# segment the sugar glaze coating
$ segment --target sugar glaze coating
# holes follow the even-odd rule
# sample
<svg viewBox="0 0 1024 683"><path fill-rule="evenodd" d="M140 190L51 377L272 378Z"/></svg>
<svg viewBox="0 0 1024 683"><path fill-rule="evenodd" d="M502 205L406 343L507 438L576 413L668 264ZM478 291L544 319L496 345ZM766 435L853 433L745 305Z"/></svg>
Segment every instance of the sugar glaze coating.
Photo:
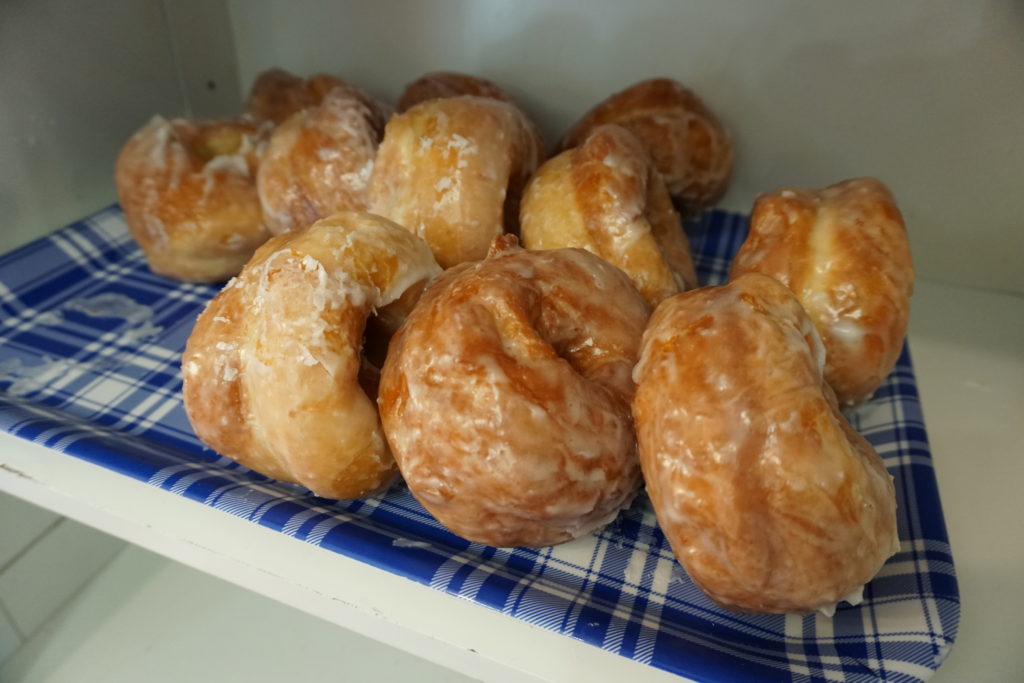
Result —
<svg viewBox="0 0 1024 683"><path fill-rule="evenodd" d="M785 189L763 194L757 199L750 221L750 234L733 261L731 277L755 271L775 278L791 289L814 322L827 349L825 375L842 405L849 406L868 400L892 369L898 358L906 333L914 276L906 230L893 196L883 184L873 178L851 179L820 190Z"/></svg>
<svg viewBox="0 0 1024 683"><path fill-rule="evenodd" d="M494 237L517 228L519 200L524 185L539 163L543 148L529 121L511 104L488 98L463 96L425 101L390 119L375 162L370 191L370 210L400 224L427 240L440 266L447 268L462 262L483 259Z"/></svg>
<svg viewBox="0 0 1024 683"><path fill-rule="evenodd" d="M396 111L401 113L422 102L435 99L468 95L489 98L512 103L512 99L502 88L492 81L479 77L461 73L440 71L425 74L406 86L399 98Z"/></svg>
<svg viewBox="0 0 1024 683"><path fill-rule="evenodd" d="M366 209L369 198L369 182L378 145L383 133L386 117L383 108L366 95L348 86L340 85L327 92L318 105L304 109L294 114L273 131L258 173L258 191L267 224L274 235L305 227L338 211Z"/></svg>
<svg viewBox="0 0 1024 683"><path fill-rule="evenodd" d="M321 496L346 499L369 495L390 483L397 471L383 435L373 396L364 391L363 332L372 313L387 318L391 308L407 311L425 283L440 272L423 240L387 220L366 213L344 212L318 222L311 227L272 238L256 254L238 277L230 281L199 317L187 344L182 364L184 404L196 434L215 451L267 476L300 484Z"/></svg>
<svg viewBox="0 0 1024 683"><path fill-rule="evenodd" d="M116 161L115 182L127 225L146 257L150 268L158 274L185 281L202 282L221 282L238 273L257 247L271 236L265 225L256 190L255 179L269 130L267 126L244 120L193 121L155 116L126 142Z"/></svg>
<svg viewBox="0 0 1024 683"><path fill-rule="evenodd" d="M664 78L656 78L639 82L609 97L592 108L564 135L561 149L576 147L599 125L613 123L627 128L640 140L664 179L669 192L687 214L713 207L724 194L731 178L734 154L730 137L721 122L696 94L676 81Z"/></svg>
<svg viewBox="0 0 1024 683"><path fill-rule="evenodd" d="M521 235L524 245L531 249L579 247L596 254L624 271L652 306L667 297L697 286L696 273L686 238L663 181L638 140L624 128L610 124L596 127L580 146L564 152L544 163L532 177L524 193L521 209Z"/></svg>
<svg viewBox="0 0 1024 683"><path fill-rule="evenodd" d="M329 91L339 86L348 87L344 81L331 75L317 74L308 79L304 79L279 68L272 68L260 73L253 82L246 104L246 115L257 121L268 121L275 125L281 124L296 112L318 105Z"/></svg>
<svg viewBox="0 0 1024 683"><path fill-rule="evenodd" d="M716 603L738 611L778 613L828 610L872 578L898 547L893 480L870 445L843 417L822 373L826 355L815 328L793 295L776 280L749 273L722 287L698 289L667 299L656 310L644 334L641 356L634 373L637 385L633 408L645 481L660 525L689 577Z"/></svg>
<svg viewBox="0 0 1024 683"><path fill-rule="evenodd" d="M611 521L633 498L641 482L628 403L634 390L630 374L649 307L623 273L584 250L570 249L530 252L514 247L514 237L498 238L496 251L484 261L453 267L432 284L392 342L382 375L379 402L386 433L409 489L440 522L465 539L496 546L544 546L571 540Z"/></svg>

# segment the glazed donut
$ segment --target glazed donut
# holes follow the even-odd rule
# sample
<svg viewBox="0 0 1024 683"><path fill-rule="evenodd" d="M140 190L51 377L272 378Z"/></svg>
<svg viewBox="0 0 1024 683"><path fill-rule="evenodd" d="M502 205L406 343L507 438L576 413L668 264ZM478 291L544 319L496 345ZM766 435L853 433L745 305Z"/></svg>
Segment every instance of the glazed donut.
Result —
<svg viewBox="0 0 1024 683"><path fill-rule="evenodd" d="M898 549L893 480L868 442L846 422L822 374L825 352L812 322L790 292L773 278L749 273L724 286L699 289L667 299L657 308L644 334L640 360L634 372L637 386L633 409L645 482L660 526L690 577L714 602L729 609L755 613L829 611L840 600L858 601L857 592Z"/></svg>
<svg viewBox="0 0 1024 683"><path fill-rule="evenodd" d="M494 99L506 102L513 103L512 98L498 85L486 79L456 72L433 72L424 75L406 86L398 101L396 111L401 113L422 102L433 99L446 98L467 95Z"/></svg>
<svg viewBox="0 0 1024 683"><path fill-rule="evenodd" d="M348 85L343 81L333 76L318 74L306 80L281 69L276 68L262 72L253 83L246 105L247 115L258 121L269 121L276 125L281 124L296 112L320 104L325 95L335 87Z"/></svg>
<svg viewBox="0 0 1024 683"><path fill-rule="evenodd" d="M731 271L732 278L751 271L770 275L790 288L813 320L826 347L825 376L843 406L850 406L867 400L889 374L898 359L906 333L914 276L907 236L902 218L890 191L876 179L866 178L845 181L821 190L786 189L762 195L756 200L750 222L750 233L734 260Z"/></svg>
<svg viewBox="0 0 1024 683"><path fill-rule="evenodd" d="M120 152L115 166L115 183L127 226L144 253L153 272L176 279L197 282L221 282L238 273L257 247L271 236L264 223L255 185L255 176L267 133L267 127L244 120L199 121L169 120L157 116L130 138Z"/></svg>
<svg viewBox="0 0 1024 683"><path fill-rule="evenodd" d="M257 176L259 197L267 225L275 235L308 226L319 219L344 210L363 210L367 206L369 181L378 144L383 134L386 117L384 111L365 95L349 86L335 86L318 105L298 111L273 131Z"/></svg>
<svg viewBox="0 0 1024 683"><path fill-rule="evenodd" d="M543 148L526 117L513 105L493 99L463 96L425 101L389 120L375 163L370 186L371 210L404 226L426 239L441 267L483 259L492 240L506 230L514 231L518 224L518 205L523 186L541 159Z"/></svg>
<svg viewBox="0 0 1024 683"><path fill-rule="evenodd" d="M561 149L578 147L594 128L605 123L613 123L623 126L639 138L664 179L669 192L688 213L709 208L719 201L728 187L733 165L733 149L727 132L717 118L695 94L674 80L659 78L640 82L606 99L587 112L564 136Z"/></svg>
<svg viewBox="0 0 1024 683"><path fill-rule="evenodd" d="M611 521L633 498L641 482L628 404L634 389L630 375L649 308L624 273L582 249L527 251L515 247L515 236L498 237L491 255L481 262L461 264L445 272L429 288L392 342L382 374L378 403L387 436L410 491L446 528L471 541L497 546L545 546L571 540Z"/></svg>
<svg viewBox="0 0 1024 683"><path fill-rule="evenodd" d="M215 451L271 478L300 484L321 497L354 499L377 491L391 482L396 470L381 429L375 403L362 386L374 383L363 353L364 328L373 312L392 319L409 310L425 283L440 272L423 240L385 219L365 213L343 212L318 222L308 228L275 237L262 246L236 279L231 280L200 316L187 343L182 365L184 405L197 436Z"/></svg>
<svg viewBox="0 0 1024 683"><path fill-rule="evenodd" d="M527 186L521 203L521 236L525 247L532 249L579 247L598 255L624 271L652 306L669 296L697 286L697 278L687 241L661 176L657 173L637 139L624 128L610 124L595 128L579 147L568 150L549 160L538 169Z"/></svg>

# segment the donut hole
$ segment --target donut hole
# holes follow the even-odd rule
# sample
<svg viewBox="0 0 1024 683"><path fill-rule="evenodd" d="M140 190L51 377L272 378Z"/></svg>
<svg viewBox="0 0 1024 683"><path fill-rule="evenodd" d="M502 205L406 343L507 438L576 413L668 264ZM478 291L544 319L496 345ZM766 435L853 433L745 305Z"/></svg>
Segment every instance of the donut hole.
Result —
<svg viewBox="0 0 1024 683"><path fill-rule="evenodd" d="M581 318L592 320L600 318L600 312L579 310L571 301L571 294L556 288L539 292L527 283L509 307L519 311L499 320L501 339L521 339L525 346L517 352L537 353L539 345L547 347L550 353L565 363L572 372L582 378L598 393L607 393L606 387L600 385L607 383L609 370L608 350L594 328L580 322ZM554 395L561 394L561 389L551 386Z"/></svg>
<svg viewBox="0 0 1024 683"><path fill-rule="evenodd" d="M563 325L553 326L549 323L544 322L541 316L541 321L536 328L539 338L549 346L556 356L566 363L574 373L589 381L593 379L593 369L595 356L593 336L578 328L568 328Z"/></svg>
<svg viewBox="0 0 1024 683"><path fill-rule="evenodd" d="M520 237L520 207L522 195L529 178L526 176L512 176L509 181L504 200L502 210L504 232Z"/></svg>
<svg viewBox="0 0 1024 683"><path fill-rule="evenodd" d="M380 375L387 353L388 346L392 332L377 315L371 315L367 320L363 329L360 367L357 379L362 389L370 399L375 401L379 392Z"/></svg>
<svg viewBox="0 0 1024 683"><path fill-rule="evenodd" d="M375 401L378 395L381 370L385 362L391 338L411 311L429 280L423 279L407 288L399 298L371 314L366 320L362 335L361 361L358 376L360 386L369 398Z"/></svg>
<svg viewBox="0 0 1024 683"><path fill-rule="evenodd" d="M232 155L238 153L244 144L245 134L239 129L227 127L217 127L203 130L196 135L191 144L191 152L194 157L205 163L219 156Z"/></svg>
<svg viewBox="0 0 1024 683"><path fill-rule="evenodd" d="M585 350L594 346L594 339L579 322L580 313L571 302L571 294L558 287L545 287L538 284L534 268L530 265L531 253L520 248L516 237L507 236L494 239L487 261L501 261L505 267L486 274L491 283L480 288L503 294L491 298L488 305L494 330L493 337L502 341L503 350L509 358L536 353L543 347L569 365L576 374L586 376L590 354ZM519 348L513 349L507 345L518 339ZM565 268L572 271L575 264L565 263Z"/></svg>
<svg viewBox="0 0 1024 683"><path fill-rule="evenodd" d="M357 376L358 385L370 400L375 402L379 393L379 389L382 363L383 359L379 363L369 360L365 353L361 358L360 367Z"/></svg>
<svg viewBox="0 0 1024 683"><path fill-rule="evenodd" d="M650 226L654 244L663 261L668 265L672 277L681 292L698 286L688 243L680 219L662 177L651 165L648 169L647 191L644 212L644 217Z"/></svg>

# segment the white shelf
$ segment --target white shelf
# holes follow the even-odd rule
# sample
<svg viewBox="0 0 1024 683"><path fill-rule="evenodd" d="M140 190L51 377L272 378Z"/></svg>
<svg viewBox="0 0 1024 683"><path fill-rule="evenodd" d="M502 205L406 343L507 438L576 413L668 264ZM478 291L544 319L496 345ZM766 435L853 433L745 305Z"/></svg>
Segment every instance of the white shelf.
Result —
<svg viewBox="0 0 1024 683"><path fill-rule="evenodd" d="M355 681L416 681L420 683L471 683L475 680L354 633L129 544L97 578L84 588L0 669L0 679L9 683L78 683L86 680L107 683L179 683L183 681L245 681L249 683L272 683L294 680L298 671L308 678Z"/></svg>
<svg viewBox="0 0 1024 683"><path fill-rule="evenodd" d="M675 681L679 678L405 579L77 459L3 433L0 438L0 489L230 582L461 673L489 681L571 681L582 675L621 678L640 682Z"/></svg>
<svg viewBox="0 0 1024 683"><path fill-rule="evenodd" d="M0 438L0 489L242 587L466 675L490 681L583 680L680 681L673 676L322 549L91 464L3 434ZM1024 652L1016 644L1024 628L1024 597L1016 586L1024 561L1024 537L1019 520L1024 512L1024 498L1017 490L1024 479L1021 420L1024 415L1024 299L921 281L914 299L911 346L965 606L958 644L934 680L1006 680L1024 670Z"/></svg>

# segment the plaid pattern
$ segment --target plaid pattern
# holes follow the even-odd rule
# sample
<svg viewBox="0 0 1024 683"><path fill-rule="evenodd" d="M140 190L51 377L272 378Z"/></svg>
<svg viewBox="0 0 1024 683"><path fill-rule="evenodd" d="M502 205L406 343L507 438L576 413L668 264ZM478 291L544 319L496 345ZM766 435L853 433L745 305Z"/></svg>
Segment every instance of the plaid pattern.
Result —
<svg viewBox="0 0 1024 683"><path fill-rule="evenodd" d="M675 561L644 495L608 528L568 544L537 550L488 548L459 539L439 526L400 483L384 496L350 503L318 499L299 487L269 480L205 449L192 434L181 404L179 358L196 316L218 287L176 283L151 274L127 232L119 208L112 207L0 258L0 427L9 432L427 585L644 663L699 680L812 681L922 680L941 664L955 637L959 619L958 590L908 351L872 401L853 414L852 421L881 454L896 481L901 549L867 587L862 606L841 605L834 616L752 616L730 613L709 603ZM688 227L702 282L719 283L746 230L745 217L712 211Z"/></svg>

